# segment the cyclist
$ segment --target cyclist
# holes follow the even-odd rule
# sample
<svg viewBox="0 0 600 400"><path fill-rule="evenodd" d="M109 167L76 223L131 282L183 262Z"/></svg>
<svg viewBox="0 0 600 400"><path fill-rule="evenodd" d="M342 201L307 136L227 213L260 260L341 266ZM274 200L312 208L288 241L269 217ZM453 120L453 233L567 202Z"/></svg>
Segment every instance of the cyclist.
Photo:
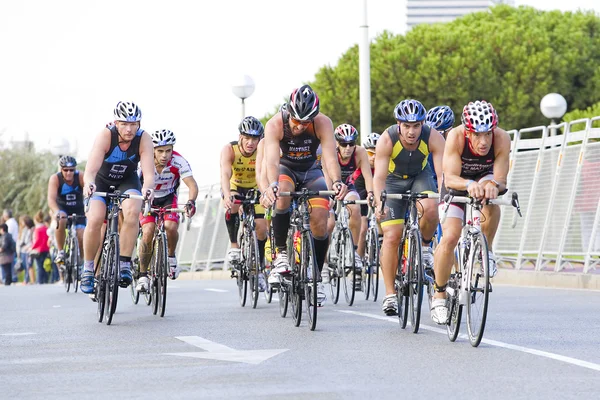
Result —
<svg viewBox="0 0 600 400"><path fill-rule="evenodd" d="M64 246L66 237L67 221L66 217L73 214L79 215L73 223L75 224L80 250L80 254L83 254L83 234L86 223L84 213L83 190L84 182L82 173L76 169L77 163L76 158L69 156L61 156L58 163L60 171L50 176L48 184L48 189L47 200L49 208L52 214L57 220L56 240L58 252L54 262L58 265L64 264L65 259Z"/></svg>
<svg viewBox="0 0 600 400"><path fill-rule="evenodd" d="M165 129L153 132L151 136L154 147L154 198L152 202L153 207L177 208L178 200L178 189L182 180L189 189L188 200L185 207L187 217L191 218L196 212L195 202L198 194L198 187L189 164L185 158L173 149L176 142L176 137L172 131ZM156 214L142 215L140 221L142 232L142 239L138 250L140 262L140 277L135 290L141 292L148 291L149 283L147 272L153 252L152 243L156 220ZM178 233L179 213L171 213L166 215L164 225L167 237L168 249L169 277L176 280L179 273L175 252L179 237ZM143 173L139 168L138 174Z"/></svg>
<svg viewBox="0 0 600 400"><path fill-rule="evenodd" d="M368 205L360 205L361 225L358 241L358 253L362 259L364 256L366 235L368 227ZM367 138L363 144L363 146L366 152L371 173L373 177L376 149L376 145L381 135L373 131ZM368 196L365 180L361 169L356 170L350 179L351 179L361 199L365 200Z"/></svg>
<svg viewBox="0 0 600 400"><path fill-rule="evenodd" d="M227 144L222 150L220 162L221 174L221 188L224 206L227 211L225 219L231 245L227 255L227 262L236 268L240 258L240 250L237 238L239 227L239 205L233 203L231 196L236 194L245 195L250 189L258 189L256 171L257 147L264 133L264 126L256 117L248 116L243 119L238 126L239 134L238 140ZM260 261L264 262L264 252L267 233L266 222L264 218L265 210L262 205L256 204L255 211L256 234L258 242ZM263 275L259 273L259 290L263 291L266 286Z"/></svg>
<svg viewBox="0 0 600 400"><path fill-rule="evenodd" d="M434 107L427 112L425 123L431 128L437 130L446 140L447 133L453 128L455 120L453 110L448 106L442 105ZM428 163L433 173L433 178L437 189L438 185L437 176L433 162L432 154L429 154L428 159Z"/></svg>
<svg viewBox="0 0 600 400"><path fill-rule="evenodd" d="M265 205L272 205L276 200L275 214L272 220L277 256L274 262L274 268L269 277L269 283L279 285L279 274L291 272L286 249L287 232L290 220L290 198L283 197L277 198L278 191L292 191L304 188L315 191L328 190L322 169L316 165L318 145L322 145L322 161L337 193L336 198L343 199L348 191L342 179L340 167L335 154L335 142L332 122L327 116L319 112L320 108L318 96L309 85L303 85L292 92L286 109L271 118L267 123L265 130L265 154L267 162L267 174L269 185L265 193ZM328 245L327 219L329 211L328 198L314 197L309 200L311 208L310 223L314 241L316 261L320 272L324 263ZM318 284L318 302L321 306L326 299L323 285Z"/></svg>
<svg viewBox="0 0 600 400"><path fill-rule="evenodd" d="M430 168L427 164L427 156L431 153L434 158L437 176L441 176L441 164L444 147L444 138L435 130L424 124L427 111L419 101L412 99L401 100L393 112L397 123L387 128L382 134L377 144L374 184L378 213L382 212L379 205L380 200L379 195L384 189L389 193L405 193L409 191L421 193L434 193L435 189ZM386 315L396 315L398 306L395 291L395 279L398 262L398 254L408 202L389 199L384 215L380 215L383 240L381 255L381 265L386 293L381 307ZM420 224L423 239L422 248L422 260L424 265L433 265L433 256L430 244L438 222L437 200L425 199L420 201L422 208Z"/></svg>
<svg viewBox="0 0 600 400"><path fill-rule="evenodd" d="M449 188L468 191L469 195L478 199L495 199L506 190L506 183L509 167L510 138L506 131L498 127L498 115L492 104L483 100L470 103L464 106L461 118L462 124L448 132L447 143L444 154L443 180L440 193L443 198ZM464 214L464 204L452 203L448 209L446 219L442 227L443 235L435 254L435 270L434 298L431 305L431 316L433 321L439 324L446 324L448 317L448 308L445 291L454 260L454 251L461 233ZM488 241L488 246L491 250L500 219L500 208L496 205L485 205L483 209L482 230ZM490 250L489 255L490 277L497 273L494 256Z"/></svg>
<svg viewBox="0 0 600 400"><path fill-rule="evenodd" d="M338 161L341 171L341 176L348 188L348 192L344 199L347 200L359 200L360 196L355 187L353 179L355 173L364 171L361 175L368 191L372 193L372 178L371 171L367 154L365 148L355 145L358 138L358 132L355 127L349 124L341 124L335 129L334 136L336 140ZM354 240L355 260L355 271L362 271L362 260L357 250L361 226L361 214L360 205L347 205L349 213L349 227ZM324 268L322 272L322 279L323 283L329 283L330 277L328 268ZM329 224L329 234L333 231L335 219L331 217ZM357 278L357 286L360 286L360 282Z"/></svg>
<svg viewBox="0 0 600 400"><path fill-rule="evenodd" d="M152 200L154 184L154 168L152 138L140 126L142 114L140 108L133 102L119 102L114 109L114 124L109 128L104 128L97 136L89 156L84 175L84 197L91 197L87 214L87 224L84 234L84 269L81 282L81 290L85 293L92 293L94 282L94 261L102 240L101 230L107 211L105 198L93 195L95 191L106 192L112 185L122 193L141 194L140 190L148 194L148 201ZM122 202L123 222L120 229L120 277L122 286L127 286L132 282L131 265L131 257L139 228L139 213L142 207L142 201L135 199L127 199ZM137 173L138 162L140 162L145 179L143 189Z"/></svg>

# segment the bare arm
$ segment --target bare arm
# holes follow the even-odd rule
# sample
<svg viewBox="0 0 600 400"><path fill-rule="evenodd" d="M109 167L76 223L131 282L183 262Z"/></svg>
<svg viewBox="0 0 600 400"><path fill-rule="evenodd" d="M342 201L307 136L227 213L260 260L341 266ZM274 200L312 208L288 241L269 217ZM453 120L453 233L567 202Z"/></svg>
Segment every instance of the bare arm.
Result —
<svg viewBox="0 0 600 400"><path fill-rule="evenodd" d="M221 182L221 190L223 195L225 199L229 199L231 194L230 189L230 180L232 176L232 166L235 157L234 152L230 144L226 144L223 148L221 152L220 160Z"/></svg>
<svg viewBox="0 0 600 400"><path fill-rule="evenodd" d="M445 140L441 134L436 130L432 128L429 140L429 148L432 154L433 162L435 170L434 172L437 176L437 180L441 186L442 178L442 167L445 145Z"/></svg>
<svg viewBox="0 0 600 400"><path fill-rule="evenodd" d="M376 148L376 153L374 165L374 169L373 188L375 196L375 203L379 211L380 206L380 199L381 193L385 188L385 183L387 175L388 175L389 163L392 151L392 142L386 129L383 133L378 141Z"/></svg>
<svg viewBox="0 0 600 400"><path fill-rule="evenodd" d="M182 179L184 183L185 183L189 190L188 197L188 201L191 200L196 201L198 194L198 186L196 181L193 176L189 176L187 177Z"/></svg>
<svg viewBox="0 0 600 400"><path fill-rule="evenodd" d="M443 167L444 181L446 187L458 190L466 190L466 186L469 180L460 177L462 164L461 157L461 152L464 145L464 136L460 127L453 128L449 133L448 132L442 163Z"/></svg>
<svg viewBox="0 0 600 400"><path fill-rule="evenodd" d="M57 175L53 174L50 178L48 184L47 202L50 210L52 211L53 215L57 215L59 211L59 207L56 201L56 196L58 189L58 185L59 181Z"/></svg>
<svg viewBox="0 0 600 400"><path fill-rule="evenodd" d="M105 153L109 150L111 138L110 130L105 128L96 138L93 146L88 158L84 175L84 186L87 186L95 181L97 173L102 165Z"/></svg>
<svg viewBox="0 0 600 400"><path fill-rule="evenodd" d="M330 119L320 114L320 118L315 120L316 129L321 143L322 153L322 163L323 169L327 174L332 183L341 180L341 171L337 156L334 136L333 125Z"/></svg>
<svg viewBox="0 0 600 400"><path fill-rule="evenodd" d="M266 174L266 160L264 146L264 140L261 140L257 147L257 152L255 173L257 186L262 193L264 193L269 185L268 178Z"/></svg>
<svg viewBox="0 0 600 400"><path fill-rule="evenodd" d="M360 169L364 179L367 192L373 192L373 178L366 150L362 147L357 147L357 159L358 163L357 167Z"/></svg>
<svg viewBox="0 0 600 400"><path fill-rule="evenodd" d="M266 158L266 171L268 183L270 185L277 183L279 180L280 147L280 141L283 137L282 120L276 115L268 121L265 127L264 150L264 155Z"/></svg>
<svg viewBox="0 0 600 400"><path fill-rule="evenodd" d="M155 167L154 160L154 150L152 140L150 136L147 132L143 132L140 142L140 163L142 172L144 179L142 194L144 195L147 189L151 189L153 191L155 187L154 182Z"/></svg>

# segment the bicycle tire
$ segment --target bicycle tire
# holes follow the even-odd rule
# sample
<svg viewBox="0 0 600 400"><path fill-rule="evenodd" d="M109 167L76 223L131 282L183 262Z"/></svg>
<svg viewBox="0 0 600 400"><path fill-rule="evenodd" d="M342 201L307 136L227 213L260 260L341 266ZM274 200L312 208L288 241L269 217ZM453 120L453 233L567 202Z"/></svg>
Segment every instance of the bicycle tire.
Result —
<svg viewBox="0 0 600 400"><path fill-rule="evenodd" d="M281 287L278 289L279 307L280 311L280 315L283 319L287 316L287 312L288 308L289 300L287 293L288 292Z"/></svg>
<svg viewBox="0 0 600 400"><path fill-rule="evenodd" d="M133 278L132 283L130 286L130 293L133 304L137 305L140 297L140 293L136 289L139 278L140 268L139 259L138 255L132 259L131 267L132 265L132 276Z"/></svg>
<svg viewBox="0 0 600 400"><path fill-rule="evenodd" d="M468 264L466 269L468 286L467 311L467 330L470 342L473 347L478 347L482 339L485 328L490 290L488 248L487 241L484 234L479 232L476 236L472 237ZM481 306L476 310L475 304L481 301ZM479 265L475 264L479 261Z"/></svg>
<svg viewBox="0 0 600 400"><path fill-rule="evenodd" d="M152 304L152 300L151 287L149 287L147 291L144 293L144 297L145 303L148 307L149 306ZM151 281L150 284L152 284Z"/></svg>
<svg viewBox="0 0 600 400"><path fill-rule="evenodd" d="M72 264L73 268L72 275L74 275L74 280L72 277L72 283L74 286L74 292L77 293L78 291L80 276L80 272L79 267L80 259L79 244L77 236L75 235L72 241L71 254L73 254L72 259Z"/></svg>
<svg viewBox="0 0 600 400"><path fill-rule="evenodd" d="M245 307L247 299L247 291L248 277L247 272L245 267L246 263L247 253L246 243L247 239L244 231L242 231L239 240L241 252L241 259L237 264L238 269L236 278L236 282L238 287L238 291L240 303L241 307Z"/></svg>
<svg viewBox="0 0 600 400"><path fill-rule="evenodd" d="M316 260L314 244L314 240L311 233L307 231L303 233L301 247L302 251L301 264L301 276L303 276L304 297L306 302L306 308L307 312L309 329L313 332L316 328L318 311L318 266Z"/></svg>
<svg viewBox="0 0 600 400"><path fill-rule="evenodd" d="M376 302L378 298L380 262L380 250L379 239L377 233L377 227L374 227L373 230L372 238L374 246L372 249L373 253L371 267L370 272L371 278L371 291L373 302Z"/></svg>
<svg viewBox="0 0 600 400"><path fill-rule="evenodd" d="M341 285L341 277L338 270L339 256L338 247L340 232L336 231L332 236L332 240L328 250L328 266L330 277L330 287L332 302L334 305L338 303L340 295ZM335 253L335 260L332 259L330 252Z"/></svg>
<svg viewBox="0 0 600 400"><path fill-rule="evenodd" d="M108 279L106 283L106 293L108 312L105 316L107 325L110 325L115 312L118 300L118 295L120 286L119 261L119 250L118 235L116 234L111 235L109 240L108 261L110 265Z"/></svg>
<svg viewBox="0 0 600 400"><path fill-rule="evenodd" d="M267 276L266 272L263 272L265 275L265 286L266 284L265 290L263 293L266 303L269 304L272 302L273 293L274 289L273 288L268 282L268 274Z"/></svg>
<svg viewBox="0 0 600 400"><path fill-rule="evenodd" d="M166 309L167 292L168 272L169 268L168 259L168 253L167 238L165 233L163 231L158 237L159 255L160 265L158 269L158 273L159 289L160 293L159 298L159 308L158 313L160 317L164 317Z"/></svg>
<svg viewBox="0 0 600 400"><path fill-rule="evenodd" d="M421 236L419 230L417 229L410 234L409 241L409 257L407 261L408 271L407 270L408 293L408 299L409 313L412 330L413 333L417 333L419 329L420 323L423 294L423 270L421 248Z"/></svg>
<svg viewBox="0 0 600 400"><path fill-rule="evenodd" d="M447 326L447 332L449 340L453 342L457 339L460 328L462 313L463 306L459 303L459 296L460 290L464 290L460 286L456 274L452 274L450 278L448 283L448 287L453 288L453 293L449 299L449 318Z"/></svg>
<svg viewBox="0 0 600 400"><path fill-rule="evenodd" d="M158 274L159 263L158 246L156 243L157 239L155 237L153 241L153 246L151 262L150 267L150 281L152 309L152 314L155 315L158 313L158 305L160 301L160 292Z"/></svg>
<svg viewBox="0 0 600 400"><path fill-rule="evenodd" d="M301 290L299 281L299 277L293 276L291 280L292 284L291 285L292 291L290 294L290 304L294 325L295 327L299 327L301 323L302 317L302 305Z"/></svg>
<svg viewBox="0 0 600 400"><path fill-rule="evenodd" d="M342 231L343 238L343 242L342 250L343 248L342 261L342 268L344 273L343 277L344 281L343 287L346 301L349 306L353 306L356 290L356 276L355 263L354 244L351 232L348 228Z"/></svg>
<svg viewBox="0 0 600 400"><path fill-rule="evenodd" d="M398 305L398 316L400 325L402 329L406 328L408 320L408 310L409 308L407 292L408 289L407 284L407 275L405 271L403 271L403 263L402 259L403 255L404 243L403 240L399 248L400 254L398 258L398 269L396 277L396 293Z"/></svg>
<svg viewBox="0 0 600 400"><path fill-rule="evenodd" d="M101 255L99 261L100 266L100 270L97 278L94 278L95 283L94 288L94 294L96 299L97 305L97 319L99 323L102 323L104 319L105 305L105 294L106 286L105 288L106 274L106 267L105 262L106 256L106 244L103 242Z"/></svg>
<svg viewBox="0 0 600 400"><path fill-rule="evenodd" d="M66 292L69 293L71 284L72 277L71 260L71 239L69 234L65 242L66 246L65 247L64 262L63 281L65 288Z"/></svg>
<svg viewBox="0 0 600 400"><path fill-rule="evenodd" d="M258 243L255 231L251 231L249 243L249 256L247 260L248 265L249 276L249 280L251 287L251 300L252 308L256 309L259 296L260 296L258 281L258 275L260 272L260 260L258 247Z"/></svg>

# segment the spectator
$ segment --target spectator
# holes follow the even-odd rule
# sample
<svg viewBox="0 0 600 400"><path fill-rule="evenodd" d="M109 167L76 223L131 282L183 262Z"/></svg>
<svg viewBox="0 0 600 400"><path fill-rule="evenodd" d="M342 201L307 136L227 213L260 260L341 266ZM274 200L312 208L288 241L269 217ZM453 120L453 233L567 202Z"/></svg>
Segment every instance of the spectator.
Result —
<svg viewBox="0 0 600 400"><path fill-rule="evenodd" d="M20 234L18 242L18 257L17 270L24 270L24 284L31 284L35 283L35 275L31 260L29 256L31 249L33 237L34 225L33 220L28 215L24 215L19 218L19 230Z"/></svg>
<svg viewBox="0 0 600 400"><path fill-rule="evenodd" d="M58 249L56 239L56 230L57 226L53 223L52 216L48 215L44 218L44 223L47 228L48 241L50 262L50 283L54 283L60 281L62 282L62 269L60 273L57 265L54 261L57 255Z"/></svg>
<svg viewBox="0 0 600 400"><path fill-rule="evenodd" d="M31 251L31 256L36 264L38 285L39 284L47 283L48 279L44 266L44 262L49 255L48 237L46 225L43 223L44 219L44 214L41 210L34 216L35 226L33 234L33 239Z"/></svg>
<svg viewBox="0 0 600 400"><path fill-rule="evenodd" d="M11 209L5 209L3 212L3 218L5 222L8 227L8 231L11 235L14 241L16 241L19 235L19 228L18 223L14 217L13 218L13 213ZM13 262L11 267L11 271L13 283L17 283L17 276L15 271L16 257L13 257Z"/></svg>
<svg viewBox="0 0 600 400"><path fill-rule="evenodd" d="M3 275L3 281L4 285L9 286L13 282L12 275L12 267L14 263L16 249L16 245L12 236L9 232L8 225L4 223L0 225L0 265L2 269Z"/></svg>

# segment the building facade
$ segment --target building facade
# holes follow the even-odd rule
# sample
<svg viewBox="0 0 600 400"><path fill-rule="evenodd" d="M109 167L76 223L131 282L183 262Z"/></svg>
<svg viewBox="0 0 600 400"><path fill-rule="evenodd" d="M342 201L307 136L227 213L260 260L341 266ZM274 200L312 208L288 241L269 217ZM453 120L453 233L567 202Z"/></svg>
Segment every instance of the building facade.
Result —
<svg viewBox="0 0 600 400"><path fill-rule="evenodd" d="M490 7L499 4L503 4L514 5L514 0L407 0L407 31L416 25L424 23L428 24L449 22L464 15L475 12L486 11Z"/></svg>

